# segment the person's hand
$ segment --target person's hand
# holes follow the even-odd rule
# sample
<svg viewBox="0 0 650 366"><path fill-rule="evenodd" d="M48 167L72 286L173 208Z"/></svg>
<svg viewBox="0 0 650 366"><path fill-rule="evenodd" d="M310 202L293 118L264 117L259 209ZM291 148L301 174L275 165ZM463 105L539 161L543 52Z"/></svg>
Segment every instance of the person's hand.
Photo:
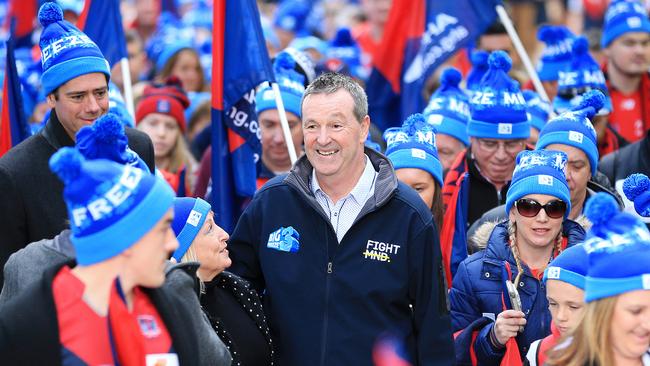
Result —
<svg viewBox="0 0 650 366"><path fill-rule="evenodd" d="M516 336L521 328L522 330L526 323L524 312L513 310L507 310L498 314L493 328L494 336L497 342L502 346L511 338Z"/></svg>

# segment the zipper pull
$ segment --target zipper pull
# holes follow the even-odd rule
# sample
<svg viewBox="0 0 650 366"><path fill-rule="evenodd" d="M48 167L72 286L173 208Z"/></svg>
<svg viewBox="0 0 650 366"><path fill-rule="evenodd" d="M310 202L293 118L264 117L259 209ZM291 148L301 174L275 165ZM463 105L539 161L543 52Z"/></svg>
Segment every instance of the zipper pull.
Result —
<svg viewBox="0 0 650 366"><path fill-rule="evenodd" d="M330 274L332 273L332 262L328 262L327 269L327 273Z"/></svg>

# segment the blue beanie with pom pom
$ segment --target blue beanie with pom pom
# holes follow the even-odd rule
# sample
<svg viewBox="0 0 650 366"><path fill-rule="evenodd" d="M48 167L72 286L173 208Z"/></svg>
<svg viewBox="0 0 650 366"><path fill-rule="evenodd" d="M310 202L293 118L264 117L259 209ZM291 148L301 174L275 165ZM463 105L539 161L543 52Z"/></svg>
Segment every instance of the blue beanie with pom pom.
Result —
<svg viewBox="0 0 650 366"><path fill-rule="evenodd" d="M301 116L301 100L305 90L304 83L304 77L294 70L295 65L295 61L291 55L285 52L282 52L277 55L273 65L275 75L280 91L282 101L287 112L290 112L299 117ZM256 96L256 113L258 114L266 110L273 109L277 109L274 92L269 85L260 89Z"/></svg>
<svg viewBox="0 0 650 366"><path fill-rule="evenodd" d="M442 72L440 80L440 86L431 97L428 104L423 113L428 123L435 127L438 133L449 135L461 141L465 146L469 146L469 138L467 134L467 126L468 122L471 117L469 105L469 101L465 93L458 87L462 77L460 73L456 68L448 68Z"/></svg>
<svg viewBox="0 0 650 366"><path fill-rule="evenodd" d="M541 57L537 65L537 72L541 81L557 81L559 71L566 69L572 60L571 48L574 36L567 27L563 26L547 25L543 25L538 30L537 39L545 43L545 47L542 52Z"/></svg>
<svg viewBox="0 0 650 366"><path fill-rule="evenodd" d="M43 72L41 78L44 95L48 95L66 82L82 75L93 73L101 73L105 75L108 81L110 77L110 69L107 61L96 44L86 35L73 25L63 19L63 12L57 3L47 2L39 8L38 18L43 28L40 38L41 60Z"/></svg>
<svg viewBox="0 0 650 366"><path fill-rule="evenodd" d="M650 233L645 225L637 217L625 212L620 212L617 204L613 197L609 194L601 192L594 195L586 202L585 215L592 222L592 226L587 233L586 239L583 245L589 256L589 266L586 284L586 302L588 302L637 290L650 290Z"/></svg>
<svg viewBox="0 0 650 366"><path fill-rule="evenodd" d="M63 197L68 209L72 234L71 241L75 250L77 263L81 265L91 265L111 258L119 254L137 242L157 224L172 206L174 194L171 188L163 179L132 166L118 164L106 159L86 160L76 148L63 147L52 156L49 161L50 168L64 184Z"/></svg>
<svg viewBox="0 0 650 366"><path fill-rule="evenodd" d="M583 151L589 160L592 176L596 176L599 157L597 138L597 134L590 120L603 107L605 96L598 90L591 90L584 95L579 105L575 107L572 111L566 112L550 120L540 132L539 138L536 147L538 149L543 149L552 144L561 144L575 147Z"/></svg>
<svg viewBox="0 0 650 366"><path fill-rule="evenodd" d="M479 85L481 80L487 71L488 69L488 62L489 52L482 50L477 50L472 52L470 56L470 60L472 67L469 72L466 79L466 86L468 91L471 91L477 89Z"/></svg>
<svg viewBox="0 0 650 366"><path fill-rule="evenodd" d="M589 261L587 253L582 245L575 245L564 250L550 263L544 272L543 281L552 280L557 280L565 282L583 290L585 289Z"/></svg>
<svg viewBox="0 0 650 366"><path fill-rule="evenodd" d="M435 139L435 129L426 123L425 117L421 114L417 113L408 117L401 127L388 128L383 135L387 143L386 155L393 164L395 170L403 168L414 168L423 170L431 174L438 184L442 187L443 183L442 166L438 157Z"/></svg>
<svg viewBox="0 0 650 366"><path fill-rule="evenodd" d="M511 139L527 139L530 135L530 125L526 111L526 103L517 82L510 78L507 74L513 63L505 51L494 51L488 58L489 69L483 77L478 87L473 91L470 103L472 108L471 119L468 125L468 136L478 138Z"/></svg>
<svg viewBox="0 0 650 366"><path fill-rule="evenodd" d="M623 183L623 191L628 200L634 202L635 211L641 216L646 217L650 217L650 179L645 174L635 173L626 178Z"/></svg>
<svg viewBox="0 0 650 366"><path fill-rule="evenodd" d="M604 22L603 31L601 39L601 47L604 48L608 47L610 43L623 34L631 32L650 33L650 21L648 18L647 10L640 1L634 0L615 0L610 3L604 17Z"/></svg>

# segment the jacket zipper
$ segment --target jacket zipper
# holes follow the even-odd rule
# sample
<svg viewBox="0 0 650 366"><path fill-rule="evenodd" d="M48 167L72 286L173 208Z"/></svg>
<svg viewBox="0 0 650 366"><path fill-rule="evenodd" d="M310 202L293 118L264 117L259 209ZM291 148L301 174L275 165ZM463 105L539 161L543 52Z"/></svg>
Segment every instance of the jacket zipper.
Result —
<svg viewBox="0 0 650 366"><path fill-rule="evenodd" d="M332 274L332 261L330 260L327 265L326 283L325 290L325 305L323 323L323 327L321 345L321 350L320 365L325 366L325 361L327 344L328 324L329 303L330 283L330 274Z"/></svg>

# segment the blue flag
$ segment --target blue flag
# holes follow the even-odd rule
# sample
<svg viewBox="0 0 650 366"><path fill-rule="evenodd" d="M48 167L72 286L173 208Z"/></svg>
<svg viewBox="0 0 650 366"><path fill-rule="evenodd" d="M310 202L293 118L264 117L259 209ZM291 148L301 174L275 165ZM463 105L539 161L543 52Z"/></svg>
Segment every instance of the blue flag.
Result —
<svg viewBox="0 0 650 366"><path fill-rule="evenodd" d="M78 27L95 42L112 67L122 59L128 57L125 38L119 4L119 0L86 0L84 9L78 20Z"/></svg>
<svg viewBox="0 0 650 366"><path fill-rule="evenodd" d="M261 82L274 80L273 73L261 27L258 9L255 0L216 0L214 4L212 102L212 190L211 199L216 222L227 231L231 232L241 211L244 202L252 197L256 189L256 170L255 165L261 154L260 133L254 110L255 89Z"/></svg>
<svg viewBox="0 0 650 366"><path fill-rule="evenodd" d="M16 62L14 53L15 47L14 28L15 30L15 21L12 21L11 28L11 34L6 43L6 66L5 77L3 86L2 107L0 122L0 156L4 155L4 153L31 135L31 131L24 113L21 91L21 85L16 66Z"/></svg>

